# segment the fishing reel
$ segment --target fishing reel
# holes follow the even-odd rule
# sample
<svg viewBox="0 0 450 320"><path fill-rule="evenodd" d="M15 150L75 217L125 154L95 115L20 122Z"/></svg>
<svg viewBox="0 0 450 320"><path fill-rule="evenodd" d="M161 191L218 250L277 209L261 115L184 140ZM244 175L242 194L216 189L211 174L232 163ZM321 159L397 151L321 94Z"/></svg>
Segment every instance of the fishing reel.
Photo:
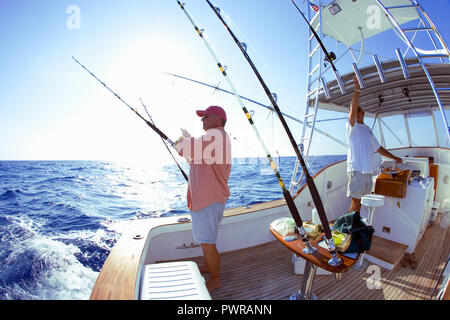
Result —
<svg viewBox="0 0 450 320"><path fill-rule="evenodd" d="M329 52L327 58L326 56L324 60L328 62L330 62L336 60L336 56L334 52Z"/></svg>
<svg viewBox="0 0 450 320"><path fill-rule="evenodd" d="M332 61L336 60L336 56L334 52L330 52L327 54L329 55L324 58L324 67L328 66L327 65L327 63L331 63Z"/></svg>

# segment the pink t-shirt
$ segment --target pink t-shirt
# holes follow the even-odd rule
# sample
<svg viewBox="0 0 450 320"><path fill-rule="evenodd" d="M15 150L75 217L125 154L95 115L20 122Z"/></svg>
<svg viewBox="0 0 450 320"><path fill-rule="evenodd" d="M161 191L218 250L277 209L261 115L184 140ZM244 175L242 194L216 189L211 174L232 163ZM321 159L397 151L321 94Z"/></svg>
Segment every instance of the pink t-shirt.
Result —
<svg viewBox="0 0 450 320"><path fill-rule="evenodd" d="M232 158L231 155L231 142L229 137L223 127L207 129L205 134L198 138L188 138L184 137L177 145L177 150L181 156L185 158L190 166L189 181L187 194L188 208L192 211L198 211L210 205L215 202L225 203L230 194L227 183L230 175Z"/></svg>

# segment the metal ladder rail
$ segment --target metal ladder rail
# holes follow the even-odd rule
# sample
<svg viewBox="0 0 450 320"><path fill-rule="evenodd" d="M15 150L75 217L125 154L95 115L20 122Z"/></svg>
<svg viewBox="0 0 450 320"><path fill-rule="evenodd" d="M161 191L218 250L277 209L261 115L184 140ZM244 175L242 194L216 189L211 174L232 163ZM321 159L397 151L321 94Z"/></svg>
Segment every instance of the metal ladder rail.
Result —
<svg viewBox="0 0 450 320"><path fill-rule="evenodd" d="M424 13L425 11L416 0L410 0L412 5L408 6L403 6L387 7L382 4L381 0L376 0L379 5L387 15L389 19L393 22L395 26L400 33L403 40L406 40L409 47L413 52L417 58L429 82L439 107L444 124L447 129L447 138L450 143L450 129L448 121L445 112L444 108L439 95L439 91L446 91L450 90L450 88L436 88L436 87L426 66L422 58L436 58L449 57L450 55L445 43L436 28L427 15L423 14L431 25L431 27L418 28L410 29L403 29L394 17L390 11L391 10L396 10L404 8L409 8L413 7L420 10ZM434 31L439 38L444 47L448 54L442 55L438 54L434 55L426 55L420 54L416 48L406 35L408 31ZM421 18L419 12L418 13L419 20Z"/></svg>
<svg viewBox="0 0 450 320"><path fill-rule="evenodd" d="M316 120L320 90L322 86L320 79L322 72L322 67L323 53L311 30L309 30L308 77L305 112L300 142L300 151L304 157L305 162L310 172L314 173L308 162L309 153ZM289 189L289 191L292 195L294 188L300 184L304 174L302 172L298 180L296 179L300 163L297 158L294 168ZM319 0L319 11L317 11L311 20L311 8L308 4L308 19L312 25L316 20L319 19L318 25L319 33L320 35L322 32L322 16L321 14L322 8ZM314 107L311 107L308 102L311 96L315 95L315 100ZM313 61L315 56L318 56L317 64L313 67ZM317 81L317 87L312 90L312 84ZM307 127L310 126L310 133L308 138L307 136ZM308 125L309 120L312 116L312 123ZM304 147L307 140L306 149ZM317 77L313 76L317 73ZM315 47L313 44L315 41Z"/></svg>

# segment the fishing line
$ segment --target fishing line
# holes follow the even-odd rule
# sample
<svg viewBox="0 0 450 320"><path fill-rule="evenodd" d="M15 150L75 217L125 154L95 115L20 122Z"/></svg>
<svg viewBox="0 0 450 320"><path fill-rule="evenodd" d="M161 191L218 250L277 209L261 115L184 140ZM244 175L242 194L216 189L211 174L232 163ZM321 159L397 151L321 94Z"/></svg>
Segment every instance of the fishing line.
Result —
<svg viewBox="0 0 450 320"><path fill-rule="evenodd" d="M164 145L174 161L182 174L186 181L187 182L189 182L189 179L187 175L183 169L181 167L175 157L170 150L165 141L161 136L160 138ZM154 122L148 111L146 106L142 100L143 99L139 98L149 118L153 125L154 125Z"/></svg>
<svg viewBox="0 0 450 320"><path fill-rule="evenodd" d="M270 101L282 124L285 131L286 132L303 170L309 190L318 213L327 239L331 242L333 238L332 237L330 226L324 209L323 204L316 186L310 174L296 142L286 122L272 93L269 89L256 67L247 53L245 48L230 28L221 15L220 11L217 7L213 6L210 0L205 0L225 27L239 48L254 72ZM333 244L329 247L334 249L330 250L331 254L336 253L334 246Z"/></svg>
<svg viewBox="0 0 450 320"><path fill-rule="evenodd" d="M174 149L175 147L175 143L170 139L158 128L151 122L144 118L136 109L131 106L126 102L116 93L111 89L103 82L98 78L74 57L71 58L76 62L100 83L117 98L131 110L140 118L151 128L164 140L168 142ZM186 179L187 180L188 180L186 174L182 172ZM182 169L179 166L180 170Z"/></svg>
<svg viewBox="0 0 450 320"><path fill-rule="evenodd" d="M303 223L297 208L291 195L285 186L277 167L270 154L252 118L239 95L220 61L208 41L204 36L202 32L198 27L190 15L185 8L184 4L177 0L179 6L193 26L195 30L207 48L209 52L215 61L217 66L229 85L249 122L264 151L282 190L286 203L295 222L300 236L306 247L306 252L311 253L315 250L309 242L309 237L304 228Z"/></svg>

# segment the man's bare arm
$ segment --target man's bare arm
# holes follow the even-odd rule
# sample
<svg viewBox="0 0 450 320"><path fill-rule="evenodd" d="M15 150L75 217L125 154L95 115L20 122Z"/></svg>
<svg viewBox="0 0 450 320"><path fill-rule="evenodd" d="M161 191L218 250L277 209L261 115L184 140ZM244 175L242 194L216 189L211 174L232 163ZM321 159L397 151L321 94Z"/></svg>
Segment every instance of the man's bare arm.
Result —
<svg viewBox="0 0 450 320"><path fill-rule="evenodd" d="M395 156L388 151L383 147L381 147L376 151L383 156L387 157L393 160L397 163L401 163L404 161L400 158Z"/></svg>

